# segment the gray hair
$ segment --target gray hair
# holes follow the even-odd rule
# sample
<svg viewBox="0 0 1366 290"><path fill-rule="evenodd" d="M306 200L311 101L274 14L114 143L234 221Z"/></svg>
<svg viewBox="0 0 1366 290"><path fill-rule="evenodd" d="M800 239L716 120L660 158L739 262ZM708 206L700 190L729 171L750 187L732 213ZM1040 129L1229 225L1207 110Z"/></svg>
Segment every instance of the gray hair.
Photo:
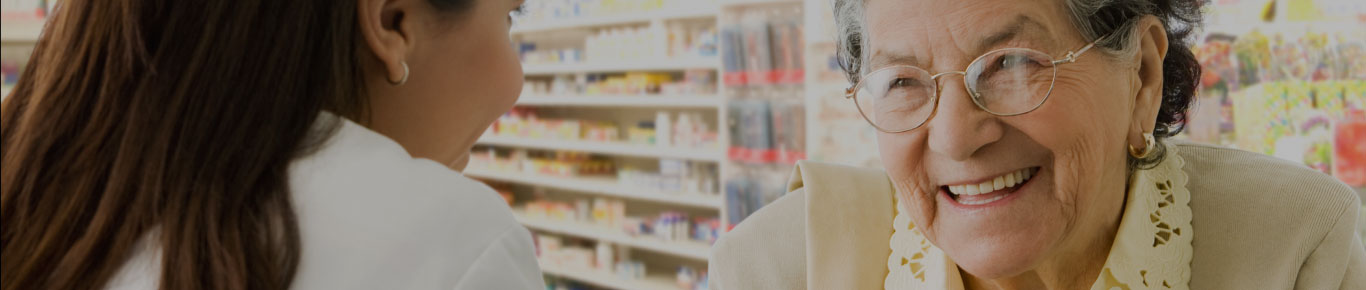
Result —
<svg viewBox="0 0 1366 290"><path fill-rule="evenodd" d="M1177 134L1185 128L1186 112L1194 98L1201 70L1198 62L1190 51L1189 44L1192 31L1201 21L1202 0L1062 0L1074 26L1086 41L1097 41L1097 47L1113 56L1133 55L1137 48L1137 25L1144 16L1155 15L1165 27L1168 38L1167 55L1163 62L1163 85L1161 106L1153 134L1159 141ZM865 63L869 55L865 52L869 40L865 26L864 0L832 0L837 37L837 58L850 83L857 83L861 76L868 72ZM1154 166L1164 158L1166 153L1163 146L1158 146L1150 156L1140 160L1130 158L1130 168L1144 168Z"/></svg>

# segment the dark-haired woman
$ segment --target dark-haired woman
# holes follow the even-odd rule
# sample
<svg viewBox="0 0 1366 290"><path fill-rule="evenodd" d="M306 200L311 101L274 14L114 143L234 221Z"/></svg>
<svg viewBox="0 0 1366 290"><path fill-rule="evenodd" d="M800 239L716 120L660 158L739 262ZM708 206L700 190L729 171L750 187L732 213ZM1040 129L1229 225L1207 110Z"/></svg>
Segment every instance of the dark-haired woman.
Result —
<svg viewBox="0 0 1366 290"><path fill-rule="evenodd" d="M63 289L544 289L528 232L514 221L506 204L488 188L459 174L477 137L519 95L522 75L507 35L510 18L522 0L66 0L61 3L43 33L21 82L3 104L3 174L0 185L3 201L3 262L0 279L3 290Z"/></svg>
<svg viewBox="0 0 1366 290"><path fill-rule="evenodd" d="M1180 131L1200 72L1185 40L1199 20L1201 1L1111 0L834 0L841 56L852 85L845 95L876 130L884 172L803 162L790 185L793 192L751 216L716 243L710 269L713 289L1302 289L1366 289L1366 250L1355 233L1360 202L1354 191L1327 175L1259 154L1166 139Z"/></svg>

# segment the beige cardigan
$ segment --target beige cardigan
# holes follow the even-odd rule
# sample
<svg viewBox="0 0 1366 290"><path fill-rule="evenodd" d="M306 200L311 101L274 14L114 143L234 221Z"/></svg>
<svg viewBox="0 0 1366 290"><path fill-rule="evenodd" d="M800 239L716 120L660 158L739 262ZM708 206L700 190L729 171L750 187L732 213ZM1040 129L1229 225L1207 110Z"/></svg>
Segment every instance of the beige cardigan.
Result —
<svg viewBox="0 0 1366 290"><path fill-rule="evenodd" d="M1186 161L1182 169L1189 177L1193 232L1190 289L1366 289L1366 249L1357 233L1360 202L1356 193L1331 177L1263 155L1206 145L1175 143L1176 151ZM881 289L888 272L887 261L894 214L893 190L883 171L809 162L800 163L789 184L789 194L751 216L715 244L710 263L711 289Z"/></svg>

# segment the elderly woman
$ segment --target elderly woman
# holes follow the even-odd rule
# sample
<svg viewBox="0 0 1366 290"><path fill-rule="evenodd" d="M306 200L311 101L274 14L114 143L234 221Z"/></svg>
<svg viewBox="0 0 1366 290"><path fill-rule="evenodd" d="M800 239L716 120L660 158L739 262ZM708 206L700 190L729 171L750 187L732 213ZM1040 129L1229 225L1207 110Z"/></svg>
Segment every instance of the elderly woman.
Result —
<svg viewBox="0 0 1366 290"><path fill-rule="evenodd" d="M1199 18L1199 1L1114 0L942 1L919 0L834 0L842 59L853 85L845 95L879 133L877 142L886 172L811 163L800 164L790 183L790 194L751 216L716 244L712 260L712 286L726 289L1366 289L1366 250L1355 231L1360 207L1357 195L1342 183L1309 169L1248 152L1165 140L1180 131L1200 70L1185 41Z"/></svg>

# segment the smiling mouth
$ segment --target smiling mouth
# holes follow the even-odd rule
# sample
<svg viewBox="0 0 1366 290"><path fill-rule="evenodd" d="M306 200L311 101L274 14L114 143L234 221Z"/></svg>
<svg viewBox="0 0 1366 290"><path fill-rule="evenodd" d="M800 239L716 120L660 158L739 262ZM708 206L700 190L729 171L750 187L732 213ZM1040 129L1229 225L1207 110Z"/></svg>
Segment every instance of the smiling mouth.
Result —
<svg viewBox="0 0 1366 290"><path fill-rule="evenodd" d="M956 202L968 206L982 205L998 201L1012 194L1033 178L1038 171L1040 167L1031 167L1022 169L1009 173L975 184L954 185L940 186Z"/></svg>

